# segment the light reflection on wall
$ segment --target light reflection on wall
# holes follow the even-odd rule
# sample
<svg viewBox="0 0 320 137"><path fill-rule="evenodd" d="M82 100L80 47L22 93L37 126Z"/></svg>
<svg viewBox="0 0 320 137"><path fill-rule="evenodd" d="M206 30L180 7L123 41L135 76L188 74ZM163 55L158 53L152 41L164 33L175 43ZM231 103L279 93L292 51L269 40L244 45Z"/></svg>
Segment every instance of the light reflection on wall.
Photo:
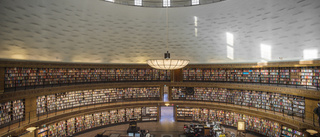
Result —
<svg viewBox="0 0 320 137"><path fill-rule="evenodd" d="M197 28L195 28L195 37L197 37Z"/></svg>
<svg viewBox="0 0 320 137"><path fill-rule="evenodd" d="M230 60L234 60L234 46L233 48L234 44L234 35L232 33L228 32L226 32L226 36L227 50L227 58L232 59Z"/></svg>
<svg viewBox="0 0 320 137"><path fill-rule="evenodd" d="M233 47L227 46L227 56L228 58L233 60L234 58L234 57L233 54L234 56L234 51Z"/></svg>
<svg viewBox="0 0 320 137"><path fill-rule="evenodd" d="M18 46L9 46L7 52L6 50L4 54L6 59L7 58L9 57L13 59L28 59L27 54L27 53L26 49L22 48Z"/></svg>
<svg viewBox="0 0 320 137"><path fill-rule="evenodd" d="M272 56L271 52L272 48L270 45L262 44L260 44L260 46L261 58L265 60L271 60Z"/></svg>
<svg viewBox="0 0 320 137"><path fill-rule="evenodd" d="M197 35L198 31L197 28L198 24L198 20L197 16L194 16L194 21L195 31L194 29L195 33L195 37L199 36Z"/></svg>
<svg viewBox="0 0 320 137"><path fill-rule="evenodd" d="M318 49L304 49L303 52L303 59L307 60L308 59L314 59L318 58Z"/></svg>
<svg viewBox="0 0 320 137"><path fill-rule="evenodd" d="M226 36L227 40L226 40L228 45L230 46L234 46L234 35L232 33L228 32L226 32Z"/></svg>
<svg viewBox="0 0 320 137"><path fill-rule="evenodd" d="M76 55L72 57L72 62L81 62L96 63L100 63L103 61L100 59L98 59L92 56L88 55L84 55L80 54L82 55L78 54L80 55Z"/></svg>
<svg viewBox="0 0 320 137"><path fill-rule="evenodd" d="M198 25L198 20L197 16L194 16L194 26L197 27Z"/></svg>

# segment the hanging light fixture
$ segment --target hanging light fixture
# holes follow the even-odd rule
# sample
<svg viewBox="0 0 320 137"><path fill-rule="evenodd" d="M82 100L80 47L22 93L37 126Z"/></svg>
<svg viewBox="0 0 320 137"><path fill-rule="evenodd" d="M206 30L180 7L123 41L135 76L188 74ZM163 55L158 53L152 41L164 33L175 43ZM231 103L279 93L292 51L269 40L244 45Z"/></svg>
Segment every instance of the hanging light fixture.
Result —
<svg viewBox="0 0 320 137"><path fill-rule="evenodd" d="M167 4L166 13L166 41L167 53L164 53L164 59L153 59L147 60L148 65L152 67L153 68L157 69L170 70L179 69L185 67L189 62L189 60L183 59L170 59L170 54L168 50L168 6Z"/></svg>

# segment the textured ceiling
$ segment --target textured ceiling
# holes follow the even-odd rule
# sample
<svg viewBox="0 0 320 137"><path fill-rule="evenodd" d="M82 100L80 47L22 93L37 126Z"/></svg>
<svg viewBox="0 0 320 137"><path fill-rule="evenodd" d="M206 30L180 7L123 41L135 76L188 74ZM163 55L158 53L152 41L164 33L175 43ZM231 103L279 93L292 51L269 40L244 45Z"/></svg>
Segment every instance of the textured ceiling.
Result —
<svg viewBox="0 0 320 137"><path fill-rule="evenodd" d="M0 0L0 58L7 59L14 59L48 61L77 62L112 63L145 63L147 59L161 59L166 51L166 15L166 8L150 8L120 5L98 0ZM318 58L320 50L320 0L227 0L222 2L197 6L168 9L169 17L169 50L173 59L178 58L189 59L191 63L223 63L246 62L301 60L306 58ZM234 36L233 45L227 44L226 37L227 31Z"/></svg>

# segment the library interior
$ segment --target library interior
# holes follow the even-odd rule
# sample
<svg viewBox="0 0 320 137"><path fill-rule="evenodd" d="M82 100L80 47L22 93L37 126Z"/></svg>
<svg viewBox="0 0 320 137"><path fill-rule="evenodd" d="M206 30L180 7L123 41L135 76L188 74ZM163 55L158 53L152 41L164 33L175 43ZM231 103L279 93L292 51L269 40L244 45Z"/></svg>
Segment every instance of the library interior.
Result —
<svg viewBox="0 0 320 137"><path fill-rule="evenodd" d="M0 136L7 137L123 137L320 137L320 0L314 0L106 0L0 0Z"/></svg>

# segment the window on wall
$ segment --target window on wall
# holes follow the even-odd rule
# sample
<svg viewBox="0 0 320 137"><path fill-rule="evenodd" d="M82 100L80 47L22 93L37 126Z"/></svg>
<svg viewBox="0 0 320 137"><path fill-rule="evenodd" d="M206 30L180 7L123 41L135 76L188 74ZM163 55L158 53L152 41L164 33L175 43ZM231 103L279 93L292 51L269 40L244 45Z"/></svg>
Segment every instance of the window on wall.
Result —
<svg viewBox="0 0 320 137"><path fill-rule="evenodd" d="M137 6L142 6L142 0L135 0L135 3L133 3Z"/></svg>
<svg viewBox="0 0 320 137"><path fill-rule="evenodd" d="M170 0L163 0L163 7L170 7Z"/></svg>
<svg viewBox="0 0 320 137"><path fill-rule="evenodd" d="M227 43L228 45L233 46L234 44L234 37L232 33L228 32L226 33Z"/></svg>
<svg viewBox="0 0 320 137"><path fill-rule="evenodd" d="M234 46L233 48L234 44L234 35L232 33L228 32L226 32L226 36L227 50L227 58L232 59L230 60L234 60Z"/></svg>
<svg viewBox="0 0 320 137"><path fill-rule="evenodd" d="M260 44L261 56L262 59L267 60L271 60L271 51L272 47L269 45L264 44Z"/></svg>
<svg viewBox="0 0 320 137"><path fill-rule="evenodd" d="M199 5L199 0L191 0L192 5Z"/></svg>
<svg viewBox="0 0 320 137"><path fill-rule="evenodd" d="M303 59L306 59L304 60L309 59L314 59L318 58L318 50L316 49L304 49L303 52Z"/></svg>

